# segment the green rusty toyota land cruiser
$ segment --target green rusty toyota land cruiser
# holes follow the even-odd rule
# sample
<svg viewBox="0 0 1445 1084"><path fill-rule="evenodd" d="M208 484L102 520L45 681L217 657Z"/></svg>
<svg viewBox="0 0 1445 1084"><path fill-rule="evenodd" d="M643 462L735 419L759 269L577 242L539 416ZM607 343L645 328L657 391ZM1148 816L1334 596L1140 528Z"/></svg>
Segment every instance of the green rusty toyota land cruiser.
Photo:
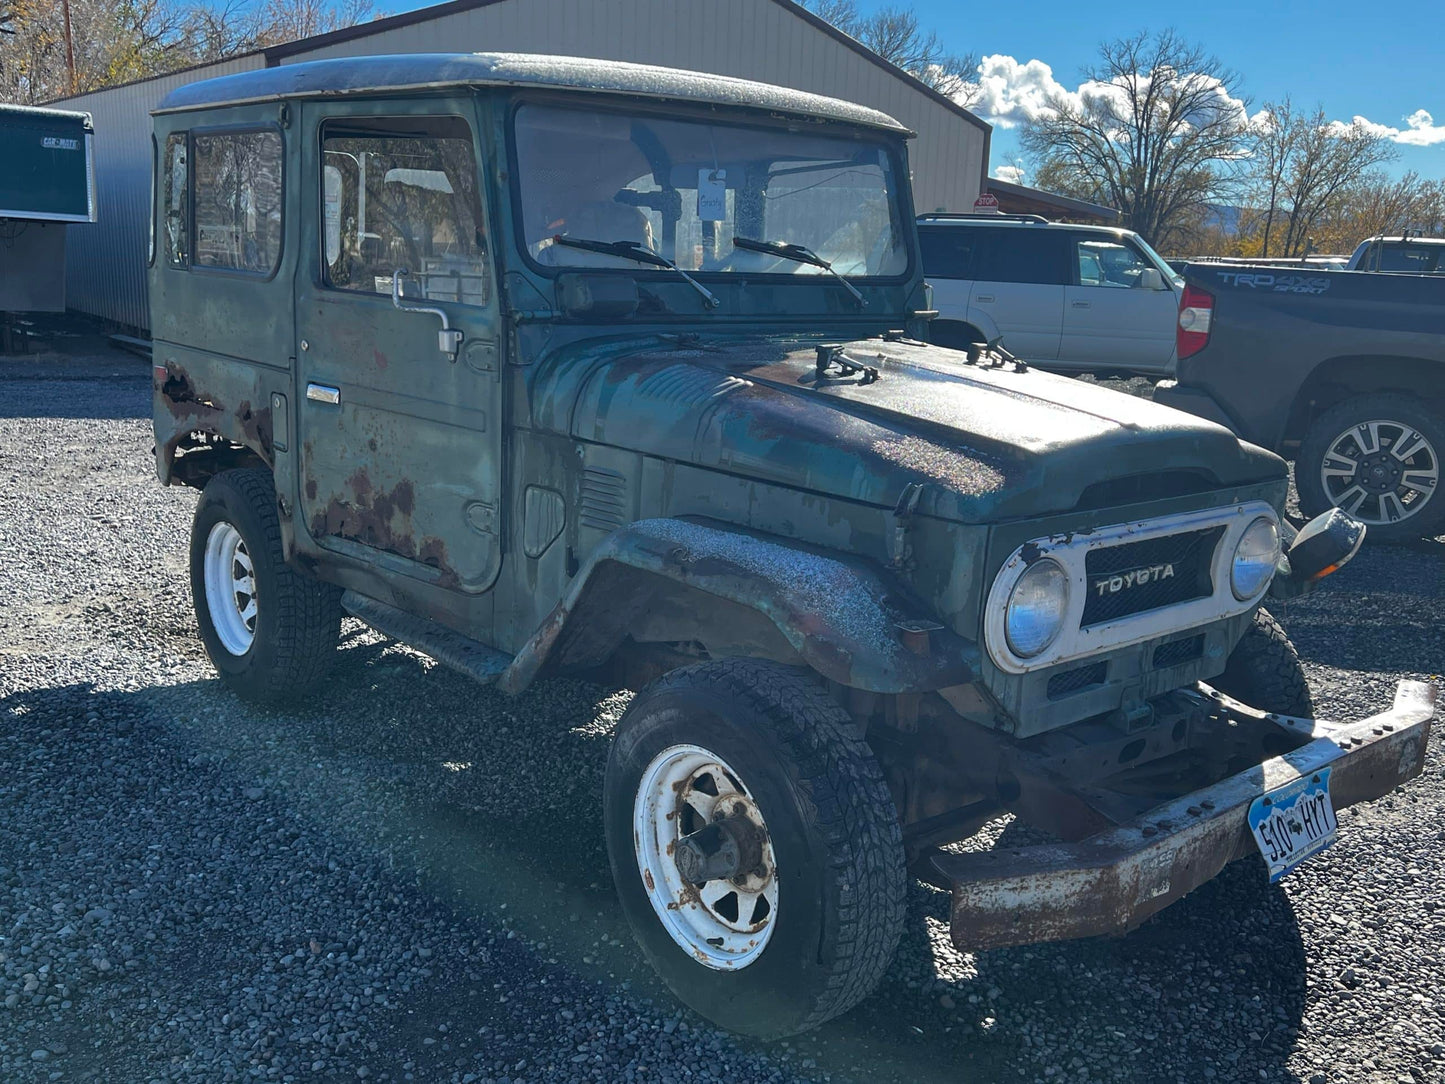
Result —
<svg viewBox="0 0 1445 1084"><path fill-rule="evenodd" d="M1261 603L1301 592L1354 554L1364 529L1338 510L1296 531L1281 516L1288 485L1283 461L1194 416L1029 368L996 343L959 351L927 345L931 295L919 267L904 128L860 106L735 79L586 59L480 54L381 56L288 65L181 86L156 109L152 312L158 478L201 490L189 551L199 633L222 679L240 695L275 701L314 692L328 670L344 613L512 695L552 673L573 672L637 690L611 744L602 813L616 889L643 953L681 999L723 1027L774 1038L814 1026L865 999L890 965L912 876L951 890L953 940L966 950L1127 931L1246 855L1275 878L1334 839L1336 809L1384 794L1420 772L1434 703L1425 685L1402 684L1392 708L1359 723L1316 721L1295 651ZM1007 813L1057 838L1048 845L966 852L955 845Z"/></svg>

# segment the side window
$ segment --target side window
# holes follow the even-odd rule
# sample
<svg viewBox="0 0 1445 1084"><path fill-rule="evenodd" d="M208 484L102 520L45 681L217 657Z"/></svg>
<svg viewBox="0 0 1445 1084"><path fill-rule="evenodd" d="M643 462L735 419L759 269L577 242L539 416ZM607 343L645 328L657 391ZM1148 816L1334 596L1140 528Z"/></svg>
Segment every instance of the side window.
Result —
<svg viewBox="0 0 1445 1084"><path fill-rule="evenodd" d="M467 123L459 118L368 118L364 120L327 122L322 131L322 168L318 183L322 207L324 278L327 285L342 290L390 295L395 270L408 270L407 296L477 305L485 304L490 294L490 279L473 140Z"/></svg>
<svg viewBox="0 0 1445 1084"><path fill-rule="evenodd" d="M1079 285L1108 288L1131 288L1137 285L1141 272L1154 266L1131 246L1123 242L1099 237L1082 237L1074 239Z"/></svg>
<svg viewBox="0 0 1445 1084"><path fill-rule="evenodd" d="M972 228L939 227L920 230L920 248L925 275L948 279L968 279L974 276L974 263L973 254L978 238L982 231Z"/></svg>
<svg viewBox="0 0 1445 1084"><path fill-rule="evenodd" d="M1067 254L1067 236L1057 231L1027 226L1015 228L992 228L975 230L981 235L974 278L983 281L1042 285L1065 285L1071 277Z"/></svg>
<svg viewBox="0 0 1445 1084"><path fill-rule="evenodd" d="M166 138L162 185L163 211L162 229L167 262L173 266L187 266L190 258L190 227L187 154L188 133L173 133Z"/></svg>
<svg viewBox="0 0 1445 1084"><path fill-rule="evenodd" d="M282 235L282 139L274 130L195 134L194 138L195 245L193 262L195 266L268 274L276 268L280 256Z"/></svg>

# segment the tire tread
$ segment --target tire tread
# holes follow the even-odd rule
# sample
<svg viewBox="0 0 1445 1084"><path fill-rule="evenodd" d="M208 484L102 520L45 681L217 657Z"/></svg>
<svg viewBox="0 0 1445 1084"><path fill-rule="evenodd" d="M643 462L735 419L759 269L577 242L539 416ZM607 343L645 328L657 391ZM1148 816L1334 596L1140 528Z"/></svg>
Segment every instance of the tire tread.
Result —
<svg viewBox="0 0 1445 1084"><path fill-rule="evenodd" d="M810 799L818 829L826 841L829 864L838 889L838 915L826 987L821 990L809 1014L772 1038L808 1030L850 1009L872 993L892 961L904 924L908 880L900 827L891 793L870 747L856 732L851 718L808 670L750 658L732 658L695 664L667 674L653 687L659 689L702 681L722 687L726 694L748 702L761 718L766 718L788 755L788 766Z"/></svg>

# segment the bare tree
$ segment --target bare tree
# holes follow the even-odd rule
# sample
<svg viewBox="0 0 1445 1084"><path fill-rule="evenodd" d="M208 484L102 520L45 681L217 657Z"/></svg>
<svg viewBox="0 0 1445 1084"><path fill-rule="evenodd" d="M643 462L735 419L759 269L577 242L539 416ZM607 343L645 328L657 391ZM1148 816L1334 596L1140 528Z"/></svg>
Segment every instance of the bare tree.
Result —
<svg viewBox="0 0 1445 1084"><path fill-rule="evenodd" d="M1216 198L1248 154L1249 130L1245 103L1237 97L1240 78L1199 47L1186 42L1171 30L1155 35L1144 33L1102 45L1099 64L1085 73L1085 82L1077 95L1058 94L1050 101L1048 110L1025 128L1021 144L1036 162L1035 177L1041 185L1118 208L1130 226L1156 246L1168 246L1178 234L1196 224L1208 203Z"/></svg>
<svg viewBox="0 0 1445 1084"><path fill-rule="evenodd" d="M262 27L262 44L276 44L322 34L376 18L377 10L371 0L266 0L260 16Z"/></svg>
<svg viewBox="0 0 1445 1084"><path fill-rule="evenodd" d="M899 68L923 82L931 88L967 106L977 96L978 86L970 80L979 65L974 54L954 54L947 50L936 33L923 28L915 10L908 7L888 5L867 16L861 15L854 0L802 0L804 6Z"/></svg>
<svg viewBox="0 0 1445 1084"><path fill-rule="evenodd" d="M246 0L223 0L218 4L198 4L187 11L184 18L184 34L195 62L210 62L250 52L262 46L265 40L265 27L259 12Z"/></svg>
<svg viewBox="0 0 1445 1084"><path fill-rule="evenodd" d="M1264 215L1264 240L1261 254L1268 257L1277 220L1284 229L1279 251L1285 257L1301 254L1317 225L1326 219L1340 198L1380 165L1397 157L1397 151L1388 141L1357 120L1349 125L1329 122L1322 106L1311 112L1295 112L1287 97L1282 103L1267 105L1257 125L1259 136L1254 164Z"/></svg>

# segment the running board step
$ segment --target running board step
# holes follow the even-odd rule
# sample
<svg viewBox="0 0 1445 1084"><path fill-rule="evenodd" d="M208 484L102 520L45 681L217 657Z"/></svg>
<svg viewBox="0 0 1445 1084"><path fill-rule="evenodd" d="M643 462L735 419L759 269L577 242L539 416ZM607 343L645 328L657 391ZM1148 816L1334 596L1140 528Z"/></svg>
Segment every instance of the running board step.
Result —
<svg viewBox="0 0 1445 1084"><path fill-rule="evenodd" d="M510 665L512 657L437 623L367 597L348 589L342 594L341 605L347 612L382 634L420 651L446 666L485 684L493 683Z"/></svg>

